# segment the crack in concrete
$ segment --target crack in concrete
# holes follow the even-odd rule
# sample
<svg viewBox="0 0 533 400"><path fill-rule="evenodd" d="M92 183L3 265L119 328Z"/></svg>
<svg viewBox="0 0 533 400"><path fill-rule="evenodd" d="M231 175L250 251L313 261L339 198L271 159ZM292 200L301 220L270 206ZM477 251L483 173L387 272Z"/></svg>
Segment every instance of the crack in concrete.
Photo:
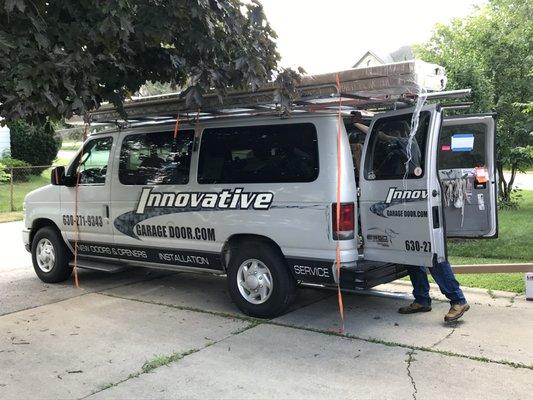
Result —
<svg viewBox="0 0 533 400"><path fill-rule="evenodd" d="M93 395L117 386L134 378L136 378L142 375L150 373L159 368L173 364L181 360L190 355L197 353L229 338L236 336L257 326L259 324L254 321L243 327L216 341L212 340L208 341L204 346L187 350L182 352L177 352L164 356L158 356L157 359L163 359L163 362L157 362L157 360L148 360L142 365L140 370L130 374L123 379L103 385L98 389L78 399L81 400L85 399Z"/></svg>
<svg viewBox="0 0 533 400"><path fill-rule="evenodd" d="M347 333L342 333L310 327L297 326L277 321L260 319L243 315L235 314L224 312L211 311L190 307L173 305L162 303L123 297L105 293L99 293L99 295L113 297L121 299L162 306L182 310L202 313L227 318L236 319L244 321L254 322L258 325L264 324L312 332L356 340L393 347L405 348L406 349L427 352L447 356L467 359L480 362L491 363L508 366L516 368L533 370L533 364L526 364L504 360L495 360L484 357L474 356L428 347L410 345L402 343L385 341L385 340L367 337L361 337Z"/></svg>
<svg viewBox="0 0 533 400"><path fill-rule="evenodd" d="M410 380L413 390L412 396L414 400L418 400L416 396L418 392L417 387L410 368L411 368L411 364L416 360L412 355L416 354L414 349L407 353L408 357L406 361L406 366L407 374Z"/></svg>
<svg viewBox="0 0 533 400"><path fill-rule="evenodd" d="M432 349L439 345L440 344L445 340L452 336L452 335L455 331L458 325L458 321L456 321L453 326L452 330L446 335L442 338L432 345L429 347Z"/></svg>

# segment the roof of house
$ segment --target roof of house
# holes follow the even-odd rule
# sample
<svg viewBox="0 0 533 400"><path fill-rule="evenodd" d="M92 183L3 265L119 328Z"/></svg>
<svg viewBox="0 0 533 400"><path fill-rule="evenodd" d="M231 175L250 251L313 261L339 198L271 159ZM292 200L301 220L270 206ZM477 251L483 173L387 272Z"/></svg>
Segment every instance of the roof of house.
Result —
<svg viewBox="0 0 533 400"><path fill-rule="evenodd" d="M388 64L394 62L390 55L386 54L377 54L377 52L370 50L368 50L354 63L353 68L357 67L360 62L369 55L371 55L383 64Z"/></svg>
<svg viewBox="0 0 533 400"><path fill-rule="evenodd" d="M388 54L385 54L372 50L367 51L354 63L353 68L357 67L360 62L369 55L371 55L383 64L406 61L414 59L414 53L411 46L405 45Z"/></svg>

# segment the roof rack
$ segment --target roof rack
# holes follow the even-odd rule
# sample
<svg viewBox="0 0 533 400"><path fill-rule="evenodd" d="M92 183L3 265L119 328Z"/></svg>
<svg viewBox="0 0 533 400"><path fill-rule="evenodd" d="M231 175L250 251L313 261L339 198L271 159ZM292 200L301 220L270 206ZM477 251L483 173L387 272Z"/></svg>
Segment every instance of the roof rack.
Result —
<svg viewBox="0 0 533 400"><path fill-rule="evenodd" d="M418 60L402 62L303 77L297 88L297 94L292 107L293 112L329 112L338 110L340 99L343 111L348 112L355 110L378 110L395 108L412 104L420 93L424 93L429 98L434 99L463 97L469 94L469 90L443 92L447 81L443 67ZM215 94L205 95L200 109L188 107L182 93L173 93L162 95L134 98L125 102L124 107L127 117L127 122L111 104L105 104L91 114L91 123L101 124L150 121L164 121L175 119L178 113L184 116L191 114L202 119L279 113L279 105L274 100L277 89L275 83L270 83L254 91L230 91L222 100ZM340 93L337 87L337 79L340 84Z"/></svg>

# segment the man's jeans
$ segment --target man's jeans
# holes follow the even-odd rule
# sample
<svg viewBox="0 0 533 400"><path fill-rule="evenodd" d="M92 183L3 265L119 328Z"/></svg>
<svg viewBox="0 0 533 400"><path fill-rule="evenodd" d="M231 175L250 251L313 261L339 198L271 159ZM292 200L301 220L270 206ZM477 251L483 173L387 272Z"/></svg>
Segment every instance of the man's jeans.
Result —
<svg viewBox="0 0 533 400"><path fill-rule="evenodd" d="M458 282L455 277L448 261L438 263L435 267L429 268L430 273L442 292L450 301L450 305L459 304L465 304L466 300ZM414 267L408 266L409 275L413 286L413 294L416 303L426 306L431 305L431 299L429 295L429 291L430 287L425 267Z"/></svg>

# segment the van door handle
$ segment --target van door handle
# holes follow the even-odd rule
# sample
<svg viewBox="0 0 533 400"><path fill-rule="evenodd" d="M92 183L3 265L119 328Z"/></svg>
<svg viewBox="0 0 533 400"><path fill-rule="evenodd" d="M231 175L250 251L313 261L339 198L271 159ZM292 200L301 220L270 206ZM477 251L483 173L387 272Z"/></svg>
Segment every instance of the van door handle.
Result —
<svg viewBox="0 0 533 400"><path fill-rule="evenodd" d="M432 209L433 229L437 229L440 228L439 213L439 207L437 206L433 206Z"/></svg>
<svg viewBox="0 0 533 400"><path fill-rule="evenodd" d="M104 205L104 214L105 218L109 218L110 214L109 209L109 205Z"/></svg>

